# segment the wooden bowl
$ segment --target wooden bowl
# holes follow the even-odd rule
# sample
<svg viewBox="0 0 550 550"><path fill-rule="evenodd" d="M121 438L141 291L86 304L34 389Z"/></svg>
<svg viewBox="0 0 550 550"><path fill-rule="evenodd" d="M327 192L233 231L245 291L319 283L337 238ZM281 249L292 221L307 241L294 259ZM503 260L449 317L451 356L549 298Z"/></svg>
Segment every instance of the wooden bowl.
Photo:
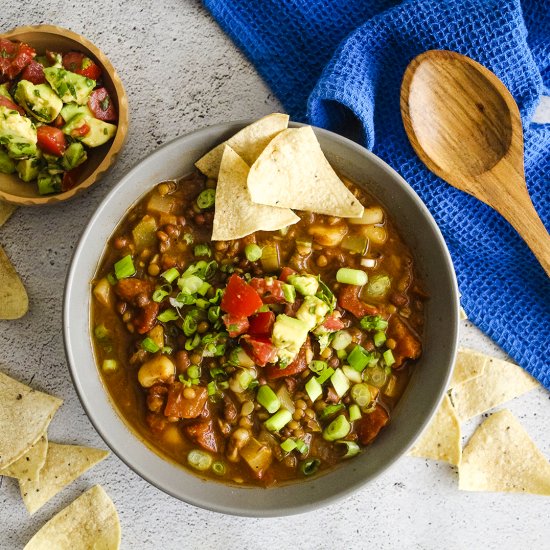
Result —
<svg viewBox="0 0 550 550"><path fill-rule="evenodd" d="M115 161L125 141L128 127L128 106L126 93L117 72L104 54L88 40L80 35L64 28L48 25L18 27L0 36L3 38L20 41L27 43L36 49L39 55L48 50L64 53L71 51L79 51L93 59L102 69L102 80L116 106L118 114L118 127L114 139L99 147L87 149L88 159L83 165L78 183L71 190L51 195L42 195L38 193L36 182L25 183L15 174L9 175L0 173L0 199L18 205L31 206L53 204L69 199L98 181Z"/></svg>

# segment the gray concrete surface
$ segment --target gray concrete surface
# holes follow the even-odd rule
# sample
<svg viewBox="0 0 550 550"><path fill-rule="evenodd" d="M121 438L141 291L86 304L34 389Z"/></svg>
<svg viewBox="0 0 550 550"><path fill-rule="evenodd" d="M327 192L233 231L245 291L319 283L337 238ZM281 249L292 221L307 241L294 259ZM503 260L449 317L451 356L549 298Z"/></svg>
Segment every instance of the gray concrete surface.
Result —
<svg viewBox="0 0 550 550"><path fill-rule="evenodd" d="M64 399L64 404L50 425L50 439L60 442L106 447L86 417L71 383L63 351L61 313L64 279L74 245L94 209L125 171L160 144L189 131L221 121L257 117L281 108L255 71L196 0L134 0L122 2L84 2L53 0L2 0L0 10L0 32L22 24L55 23L86 35L110 57L126 87L131 105L131 127L128 142L119 162L103 181L88 192L63 205L41 209L19 209L0 231L0 240L21 275L30 295L30 314L16 322L0 322L0 361L4 372ZM338 549L365 548L464 549L541 549L550 547L550 499L532 496L458 492L456 471L444 464L404 457L391 470L347 500L318 511L294 517L262 520L229 517L191 507L153 488L112 455L49 502L30 518L18 494L17 484L9 478L0 479L0 549L20 549L49 518L93 484L100 483L114 500L122 520L122 547L127 549L186 548L241 549L269 548ZM546 456L550 456L550 395L539 388L509 404ZM502 352L468 322L463 322L461 344L501 356ZM550 120L549 101L538 119ZM464 426L468 436L479 420Z"/></svg>

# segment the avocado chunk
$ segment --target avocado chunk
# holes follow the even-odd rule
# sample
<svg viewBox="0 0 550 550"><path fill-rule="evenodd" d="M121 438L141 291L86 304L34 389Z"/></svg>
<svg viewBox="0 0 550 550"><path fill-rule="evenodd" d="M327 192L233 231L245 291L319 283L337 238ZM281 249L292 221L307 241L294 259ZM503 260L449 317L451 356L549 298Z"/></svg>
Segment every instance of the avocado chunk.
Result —
<svg viewBox="0 0 550 550"><path fill-rule="evenodd" d="M76 102L79 106L86 104L89 96L97 83L93 80L67 70L55 67L49 67L44 69L45 78L64 103Z"/></svg>
<svg viewBox="0 0 550 550"><path fill-rule="evenodd" d="M297 275L295 274L288 277L288 281L295 287L298 292L304 296L312 296L316 294L319 286L319 282L316 276L310 275Z"/></svg>
<svg viewBox="0 0 550 550"><path fill-rule="evenodd" d="M109 141L116 134L117 126L94 118L89 118L83 114L77 114L61 129L65 134L70 135L89 147L97 147ZM89 128L88 133L83 136L73 136L72 133L75 129L81 128L85 123Z"/></svg>
<svg viewBox="0 0 550 550"><path fill-rule="evenodd" d="M18 161L16 167L19 178L25 182L29 182L37 178L40 170L41 164L41 158L31 158Z"/></svg>
<svg viewBox="0 0 550 550"><path fill-rule="evenodd" d="M329 310L329 306L324 302L315 296L308 295L305 298L303 303L296 313L296 318L301 320L307 325L309 330L312 330L323 322Z"/></svg>
<svg viewBox="0 0 550 550"><path fill-rule="evenodd" d="M279 314L273 326L272 339L273 344L278 348L278 354L280 366L286 366L294 360L307 338L309 329L307 324L302 320L290 317L284 314Z"/></svg>
<svg viewBox="0 0 550 550"><path fill-rule="evenodd" d="M58 174L54 175L50 174L46 171L41 171L38 175L37 181L38 189L39 194L43 195L60 192L61 190L61 176Z"/></svg>
<svg viewBox="0 0 550 550"><path fill-rule="evenodd" d="M0 106L0 144L4 144L10 157L16 159L22 159L37 156L37 133L34 125L29 118L22 116L16 111L10 109L4 106Z"/></svg>
<svg viewBox="0 0 550 550"><path fill-rule="evenodd" d="M91 111L87 105L79 105L73 102L67 104L63 106L60 113L65 122L67 123L75 116L80 114L83 115L87 118L95 118Z"/></svg>
<svg viewBox="0 0 550 550"><path fill-rule="evenodd" d="M70 144L68 148L65 151L61 160L61 165L67 172L75 168L87 160L87 154L82 144L78 142L75 142Z"/></svg>
<svg viewBox="0 0 550 550"><path fill-rule="evenodd" d="M63 107L63 103L53 90L46 84L35 85L26 80L21 80L18 84L16 89L15 96L16 101L24 108L27 113L41 122L48 123L52 122L58 115Z"/></svg>
<svg viewBox="0 0 550 550"><path fill-rule="evenodd" d="M11 159L6 151L0 148L0 173L8 174L12 174L16 169L15 162Z"/></svg>

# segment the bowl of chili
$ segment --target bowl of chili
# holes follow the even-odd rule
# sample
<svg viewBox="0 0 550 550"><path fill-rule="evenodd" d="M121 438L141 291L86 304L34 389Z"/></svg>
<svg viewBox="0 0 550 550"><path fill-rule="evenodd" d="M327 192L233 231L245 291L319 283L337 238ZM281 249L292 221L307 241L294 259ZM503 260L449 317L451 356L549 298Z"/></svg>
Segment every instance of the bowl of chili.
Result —
<svg viewBox="0 0 550 550"><path fill-rule="evenodd" d="M316 287L317 305L334 290L339 304L324 310L323 325L332 331L333 367L324 359L316 342L306 362L314 375L306 379L304 371L286 371L295 363L274 367L270 340L265 337L282 317L290 317L293 330L301 330L292 305L297 294L300 307L308 300L308 274L282 265L253 268L274 236L263 231L254 241L231 241L246 267L232 271L209 267L212 254L219 259L228 255L228 248L209 242L209 180L194 173L194 163L206 152L244 127L243 123L229 123L203 129L170 142L145 159L120 181L99 207L81 237L68 274L64 305L65 348L75 387L94 426L117 455L146 480L176 498L217 512L250 516L277 516L304 512L329 503L348 494L380 475L412 446L433 415L445 391L455 357L458 333L458 292L452 263L438 227L420 199L402 178L374 154L341 136L317 128L313 129L329 162L344 179L352 181L363 204L371 198L387 212L389 240L398 264L408 266L411 252L419 285L406 298L411 318L404 323L422 331L422 355L399 320L387 334L383 319L359 300L353 285L365 285L364 273L337 259L331 271L320 257L330 253L330 232L321 234L317 225L341 222L303 214L291 234L282 234L281 247L293 247L286 257L282 248L278 256L289 258L304 242L303 235L313 235L313 279L328 288L325 294ZM230 455L236 442L227 440L225 460L219 460L215 444L205 436L206 422L197 422L211 391L219 392L220 409L211 408L205 419L222 427L232 422L232 413L251 416L258 410L276 455L281 447L280 464L293 452L310 458L285 465L269 470L264 464L261 477L254 470L269 443L254 433L250 456L241 453L243 468L234 467ZM405 375L397 374L399 400L380 396L372 407L376 376L393 376L392 365L412 359L415 364ZM205 311L204 331L190 312L178 321L183 332L170 336L171 305L178 309L181 294L193 297L194 308ZM138 257L133 254L147 224L158 215L164 216L158 249ZM223 366L214 364L219 355L231 362L227 341L241 337L235 360L239 364L241 351L253 361L249 368L229 369L228 378L216 378ZM236 401L237 407L226 407L225 396L236 385L254 389L255 401ZM193 250L183 266L167 260L171 238L181 243L180 250ZM194 340L203 340L207 335L208 363L189 362ZM331 380L332 399L317 410L313 403L325 378ZM359 422L355 437L364 449L355 458L340 460L358 447L348 435L350 421ZM320 429L304 436L300 419L319 419ZM371 369L367 378L359 376L347 398L341 399L358 373L367 372L374 353L378 369ZM148 312L155 309L154 318L162 316L163 336L160 343ZM167 197L182 203L174 215L162 211ZM122 360L133 379L110 377ZM329 460L333 450L326 441L341 443L339 460ZM178 447L182 432L201 446ZM376 293L387 284L380 278L372 277ZM109 283L115 288L117 309L109 300ZM296 391L297 399L285 409L280 404ZM225 338L208 331L218 323ZM362 424L359 403L370 419ZM152 299L143 299L145 285L152 291ZM154 436L158 427L169 445ZM355 237L362 232L349 226L349 236ZM158 276L165 279L156 288L151 281ZM238 423L230 434L235 435L246 424ZM201 383L208 368L212 381ZM340 358L353 367L346 373ZM386 377L379 393L388 388ZM163 386L165 374L172 382ZM171 429L181 421L181 431ZM166 303L161 314L157 304ZM165 408L159 414L159 399ZM301 373L300 379L285 381Z"/></svg>
<svg viewBox="0 0 550 550"><path fill-rule="evenodd" d="M115 161L125 142L128 126L128 105L126 93L117 72L107 57L88 39L70 30L50 25L16 27L0 36L0 45L3 49L0 77L0 85L5 85L5 91L0 94L0 108L16 110L23 116L28 127L38 134L38 143L31 155L11 155L10 170L0 171L0 199L15 204L27 206L54 204L71 198L92 185L102 177ZM78 78L86 78L89 84L93 81L86 99L67 105L76 109L63 109L56 119L47 123L36 112L23 108L11 94L15 92L18 82L23 80L35 95L39 95L36 84L47 88L51 95L49 84L44 78L44 69L47 65L78 73ZM106 134L99 144L90 131L90 124L82 124L70 131L66 112L74 116L73 121L80 117L84 120L83 108L101 132ZM43 165L42 178L36 185L36 175L29 175L30 167L16 168L21 159L30 161L35 160ZM81 158L87 159L76 166L75 155L63 155L74 142L70 154L79 147ZM24 170L28 177L23 181L20 177ZM63 103L64 107L72 100L68 97ZM60 99L54 97L55 101L62 104ZM55 93L60 94L63 90L57 89Z"/></svg>

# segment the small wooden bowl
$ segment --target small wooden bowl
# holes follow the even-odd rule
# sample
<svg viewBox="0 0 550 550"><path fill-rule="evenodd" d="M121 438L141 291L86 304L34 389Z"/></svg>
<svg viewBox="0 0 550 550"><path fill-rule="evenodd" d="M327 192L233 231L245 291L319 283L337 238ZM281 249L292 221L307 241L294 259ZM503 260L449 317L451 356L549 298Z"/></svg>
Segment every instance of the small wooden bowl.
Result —
<svg viewBox="0 0 550 550"><path fill-rule="evenodd" d="M115 161L125 142L128 126L128 105L126 93L117 72L104 54L87 39L76 33L60 27L48 25L18 27L0 36L3 38L20 41L27 43L36 49L38 54L42 54L47 50L65 53L71 51L80 51L92 59L102 68L102 80L116 106L118 114L118 128L114 139L99 147L87 149L88 159L83 165L78 183L71 190L51 195L42 195L38 193L36 182L24 183L16 174L9 175L0 173L0 199L17 205L30 206L53 204L69 199L99 180Z"/></svg>

